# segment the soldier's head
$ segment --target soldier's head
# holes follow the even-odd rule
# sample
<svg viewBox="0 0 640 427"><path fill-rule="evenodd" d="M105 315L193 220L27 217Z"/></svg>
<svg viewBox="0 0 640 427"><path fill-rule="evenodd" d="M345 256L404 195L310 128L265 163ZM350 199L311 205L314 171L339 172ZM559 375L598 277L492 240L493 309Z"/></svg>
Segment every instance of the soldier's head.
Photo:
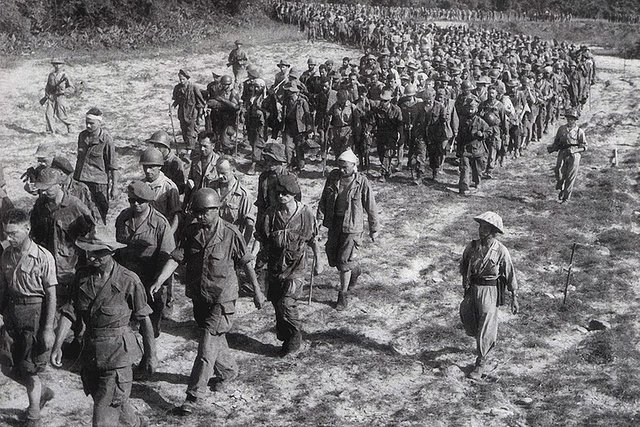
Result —
<svg viewBox="0 0 640 427"><path fill-rule="evenodd" d="M497 92L497 87L493 85L492 85L488 87L487 92L487 99L492 101L496 99L498 91Z"/></svg>
<svg viewBox="0 0 640 427"><path fill-rule="evenodd" d="M190 74L186 71L184 69L180 69L178 73L178 78L180 83L184 85L190 78Z"/></svg>
<svg viewBox="0 0 640 427"><path fill-rule="evenodd" d="M139 162L142 166L145 176L146 181L151 182L157 180L160 175L161 169L164 164L164 156L161 151L153 147L149 147L141 154Z"/></svg>
<svg viewBox="0 0 640 427"><path fill-rule="evenodd" d="M53 158L53 154L51 144L44 143L39 145L37 149L35 154L37 165L40 167L48 167L51 165Z"/></svg>
<svg viewBox="0 0 640 427"><path fill-rule="evenodd" d="M331 80L328 78L324 78L321 80L322 84L322 92L327 93L331 90Z"/></svg>
<svg viewBox="0 0 640 427"><path fill-rule="evenodd" d="M94 134L98 132L101 129L103 121L103 114L101 110L95 107L93 107L87 111L85 118L85 123L86 129L89 133Z"/></svg>
<svg viewBox="0 0 640 427"><path fill-rule="evenodd" d="M342 66L345 67L349 66L350 62L350 58L348 57L343 57L342 62Z"/></svg>
<svg viewBox="0 0 640 427"><path fill-rule="evenodd" d="M163 154L163 158L165 158L169 155L171 148L170 142L168 134L165 131L161 130L153 133L150 138L144 141L151 145L158 150Z"/></svg>
<svg viewBox="0 0 640 427"><path fill-rule="evenodd" d="M55 58L51 60L51 64L53 65L55 72L61 72L64 67L64 62L63 60L58 58Z"/></svg>
<svg viewBox="0 0 640 427"><path fill-rule="evenodd" d="M236 163L233 157L225 155L220 157L216 163L216 168L218 175L218 180L221 184L226 185L235 182L236 178L235 174L236 172Z"/></svg>
<svg viewBox="0 0 640 427"><path fill-rule="evenodd" d="M35 180L35 187L41 195L50 200L55 200L62 197L63 189L62 191L61 183L63 179L63 175L59 170L48 167L41 170Z"/></svg>
<svg viewBox="0 0 640 427"><path fill-rule="evenodd" d="M294 200L296 195L300 193L300 188L295 175L290 174L284 175L278 175L276 187L276 191L279 203L283 205L290 203Z"/></svg>
<svg viewBox="0 0 640 427"><path fill-rule="evenodd" d="M118 243L106 229L101 229L88 236L79 237L76 241L76 246L85 252L88 265L96 269L103 271L113 262L113 256L117 250L127 246L124 244Z"/></svg>
<svg viewBox="0 0 640 427"><path fill-rule="evenodd" d="M488 211L484 213L473 218L478 223L479 227L479 235L480 239L484 240L495 237L499 233L504 233L504 228L502 218L498 214Z"/></svg>
<svg viewBox="0 0 640 427"><path fill-rule="evenodd" d="M229 75L223 75L220 80L220 85L222 89L229 89L233 84L233 78Z"/></svg>
<svg viewBox="0 0 640 427"><path fill-rule="evenodd" d="M191 200L191 209L192 213L199 223L206 225L215 225L219 219L219 208L221 204L218 193L214 189L208 188L202 188L193 193Z"/></svg>
<svg viewBox="0 0 640 427"><path fill-rule="evenodd" d="M338 167L342 176L351 176L356 172L357 168L358 159L351 149L347 149L339 156L338 161Z"/></svg>
<svg viewBox="0 0 640 427"><path fill-rule="evenodd" d="M310 57L307 62L308 68L309 71L312 72L314 71L317 64L316 58Z"/></svg>
<svg viewBox="0 0 640 427"><path fill-rule="evenodd" d="M266 144L263 152L263 156L268 170L272 171L276 171L284 166L287 162L284 144L274 142Z"/></svg>
<svg viewBox="0 0 640 427"><path fill-rule="evenodd" d="M198 136L198 147L200 152L203 157L208 157L212 154L214 150L215 134L211 132L205 132L201 132Z"/></svg>
<svg viewBox="0 0 640 427"><path fill-rule="evenodd" d="M348 99L348 94L347 90L341 89L337 91L337 101L339 105L345 105Z"/></svg>
<svg viewBox="0 0 640 427"><path fill-rule="evenodd" d="M327 67L325 64L321 64L318 68L319 74L321 78L323 78L328 76L328 72Z"/></svg>
<svg viewBox="0 0 640 427"><path fill-rule="evenodd" d="M26 242L29 237L30 231L30 215L26 210L17 208L7 211L3 217L4 232L6 239L11 247L15 248L19 248Z"/></svg>
<svg viewBox="0 0 640 427"><path fill-rule="evenodd" d="M149 203L154 201L156 196L154 191L147 182L136 180L128 184L127 190L128 200L134 216L140 216L148 212L149 208Z"/></svg>

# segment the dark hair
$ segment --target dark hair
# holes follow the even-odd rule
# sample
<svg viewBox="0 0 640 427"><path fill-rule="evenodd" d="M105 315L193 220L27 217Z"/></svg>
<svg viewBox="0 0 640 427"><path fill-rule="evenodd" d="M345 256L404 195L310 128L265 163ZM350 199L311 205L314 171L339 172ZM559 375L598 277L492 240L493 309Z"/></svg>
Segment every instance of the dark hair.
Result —
<svg viewBox="0 0 640 427"><path fill-rule="evenodd" d="M216 134L210 131L203 131L199 133L197 138L198 142L200 142L208 138L212 143L216 141Z"/></svg>
<svg viewBox="0 0 640 427"><path fill-rule="evenodd" d="M5 213L2 218L5 225L12 224L20 225L26 223L30 223L30 215L26 210L17 208L12 208Z"/></svg>

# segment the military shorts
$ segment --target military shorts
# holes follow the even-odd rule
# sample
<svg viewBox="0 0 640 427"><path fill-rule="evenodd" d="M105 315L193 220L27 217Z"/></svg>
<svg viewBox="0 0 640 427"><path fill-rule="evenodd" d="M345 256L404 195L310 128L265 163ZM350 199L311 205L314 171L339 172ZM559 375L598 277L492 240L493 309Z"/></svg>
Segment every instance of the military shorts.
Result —
<svg viewBox="0 0 640 427"><path fill-rule="evenodd" d="M44 304L44 298L29 298L26 304L27 300L18 302L10 301L3 314L5 324L0 331L0 364L11 367L17 375L34 375L42 371L46 366L50 356L50 351L46 350L38 335L42 327L41 321L45 320L41 318L42 309Z"/></svg>
<svg viewBox="0 0 640 427"><path fill-rule="evenodd" d="M325 245L325 249L327 256L329 266L336 267L340 272L353 270L356 265L357 250L360 245L361 237L362 233L345 233L341 232L340 227L333 227L333 229L329 229L327 241Z"/></svg>

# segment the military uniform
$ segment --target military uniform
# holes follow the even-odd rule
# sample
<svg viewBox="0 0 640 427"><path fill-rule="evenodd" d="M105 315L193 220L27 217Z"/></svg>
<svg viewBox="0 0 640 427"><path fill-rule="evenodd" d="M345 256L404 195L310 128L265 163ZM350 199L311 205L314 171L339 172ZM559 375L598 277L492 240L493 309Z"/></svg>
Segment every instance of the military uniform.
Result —
<svg viewBox="0 0 640 427"><path fill-rule="evenodd" d="M181 243L172 254L173 260L186 266L185 284L187 297L192 299L194 316L200 330L200 336L198 344L198 353L192 369L187 390L187 398L196 399L201 398L208 389L208 383L215 371L223 381L237 377L238 367L230 352L225 334L230 331L238 293L238 283L235 271L235 264L242 265L248 264L253 258L247 249L243 238L237 228L223 220L219 220L216 226L212 228L196 222L191 223L186 227Z"/></svg>
<svg viewBox="0 0 640 427"><path fill-rule="evenodd" d="M72 323L81 318L86 327L81 358L82 363L81 378L85 393L93 397L93 425L97 427L124 426L139 426L141 422L129 400L133 378L132 364L140 358L141 352L136 338L128 324L131 319L142 320L153 312L148 305L144 288L137 275L113 261L113 266L103 279L98 276L95 269L89 267L78 269L75 280L73 302L63 307L62 312Z"/></svg>
<svg viewBox="0 0 640 427"><path fill-rule="evenodd" d="M460 167L459 190L462 195L469 190L470 177L476 187L480 186L481 180L481 174L484 169L486 163L487 149L484 140L490 129L489 125L479 116L475 115L466 120L460 127L460 132L458 136L458 148L457 154L460 159Z"/></svg>
<svg viewBox="0 0 640 427"><path fill-rule="evenodd" d="M150 205L149 211L146 217L137 225L131 208L124 209L116 219L116 240L127 246L116 251L116 260L126 268L137 274L147 291L153 283L160 270L175 248L174 237L168 220ZM163 311L166 306L168 294L167 283L165 283L150 304L153 312L149 315L154 331L155 338L159 336L161 329L161 323Z"/></svg>
<svg viewBox="0 0 640 427"><path fill-rule="evenodd" d="M185 84L180 83L174 86L172 98L174 107L178 107L178 117L184 144L190 149L194 149L197 135L197 123L200 112L205 107L205 102L201 92L193 83L186 81Z"/></svg>

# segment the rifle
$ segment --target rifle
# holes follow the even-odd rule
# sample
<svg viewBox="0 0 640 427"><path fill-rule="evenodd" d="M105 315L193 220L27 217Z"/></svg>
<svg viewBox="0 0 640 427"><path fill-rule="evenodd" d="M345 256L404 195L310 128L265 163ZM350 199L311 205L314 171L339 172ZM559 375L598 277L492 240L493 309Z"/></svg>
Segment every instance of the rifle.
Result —
<svg viewBox="0 0 640 427"><path fill-rule="evenodd" d="M169 104L169 114L171 122L172 133L174 144L177 145L177 141L176 137L174 124L172 112L172 107L170 102Z"/></svg>
<svg viewBox="0 0 640 427"><path fill-rule="evenodd" d="M240 115L241 111L239 110L236 114L235 133L235 139L234 156L237 157L238 155L238 130L240 122Z"/></svg>
<svg viewBox="0 0 640 427"><path fill-rule="evenodd" d="M570 258L570 260L568 268L566 281L564 290L563 305L565 304L567 296L568 289L570 281L570 279L574 257L575 251L577 246L577 242L572 245L572 250Z"/></svg>
<svg viewBox="0 0 640 427"><path fill-rule="evenodd" d="M65 83L69 84L68 78L64 74L60 81L56 84L54 88L54 92L57 92L61 84ZM39 102L42 107L49 99L49 95L45 94L45 96L40 99Z"/></svg>

